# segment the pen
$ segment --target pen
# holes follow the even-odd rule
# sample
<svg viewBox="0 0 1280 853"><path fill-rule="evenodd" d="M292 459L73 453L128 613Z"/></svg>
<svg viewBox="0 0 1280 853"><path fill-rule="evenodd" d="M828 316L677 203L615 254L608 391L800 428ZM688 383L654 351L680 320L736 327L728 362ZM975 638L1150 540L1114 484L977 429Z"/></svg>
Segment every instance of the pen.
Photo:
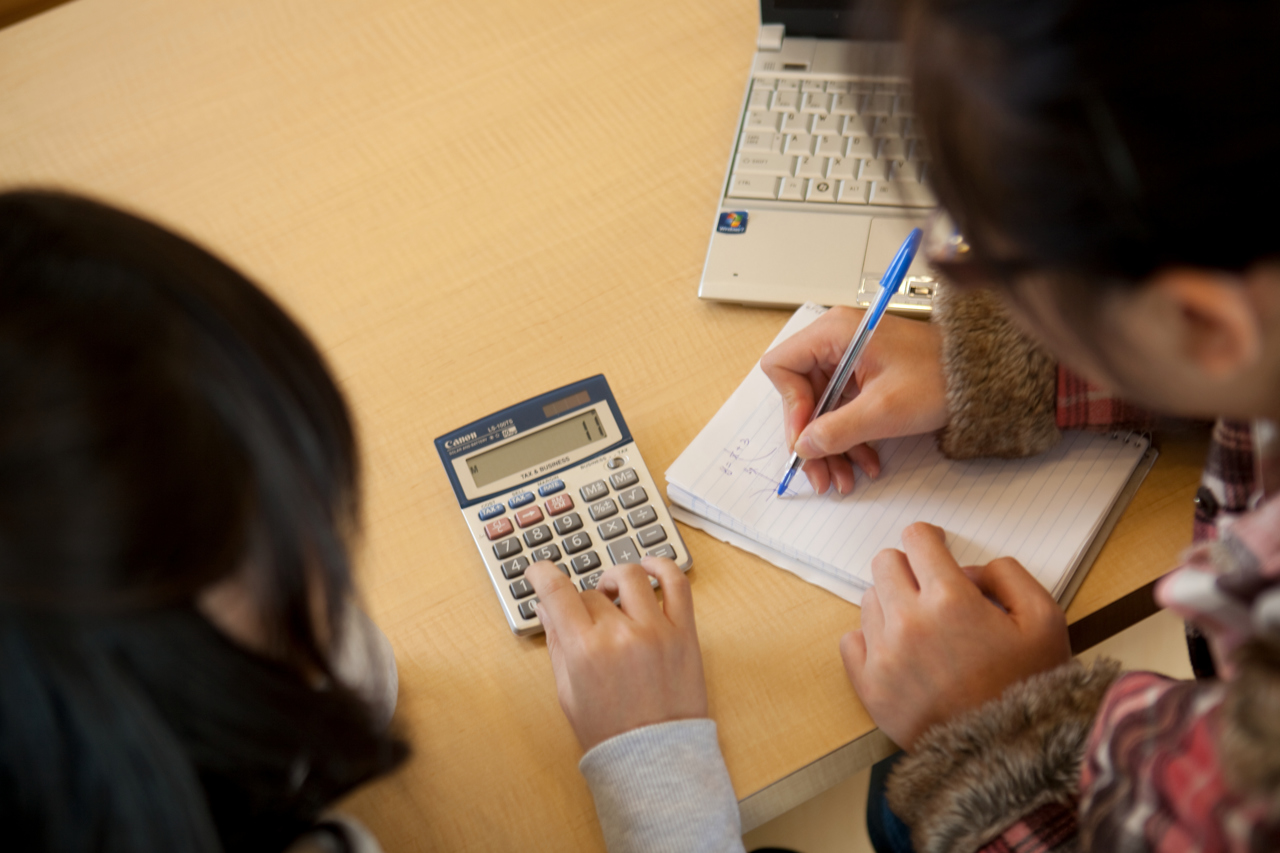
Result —
<svg viewBox="0 0 1280 853"><path fill-rule="evenodd" d="M848 383L854 375L862 353L885 312L890 298L897 292L922 240L922 229L914 228L901 245L881 279L881 289L872 307L867 311L809 419L809 423L824 414L836 408ZM782 496L802 461L793 451L786 472L777 490L777 496Z"/></svg>

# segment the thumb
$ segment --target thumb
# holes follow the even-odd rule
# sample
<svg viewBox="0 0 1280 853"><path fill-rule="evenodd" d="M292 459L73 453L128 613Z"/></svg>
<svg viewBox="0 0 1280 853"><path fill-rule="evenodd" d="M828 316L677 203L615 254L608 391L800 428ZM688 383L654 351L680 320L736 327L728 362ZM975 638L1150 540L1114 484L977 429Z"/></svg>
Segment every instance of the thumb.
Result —
<svg viewBox="0 0 1280 853"><path fill-rule="evenodd" d="M880 423L874 399L866 394L862 394L839 407L815 419L802 432L795 443L795 451L804 459L818 458L843 453L858 445L893 434L886 433Z"/></svg>

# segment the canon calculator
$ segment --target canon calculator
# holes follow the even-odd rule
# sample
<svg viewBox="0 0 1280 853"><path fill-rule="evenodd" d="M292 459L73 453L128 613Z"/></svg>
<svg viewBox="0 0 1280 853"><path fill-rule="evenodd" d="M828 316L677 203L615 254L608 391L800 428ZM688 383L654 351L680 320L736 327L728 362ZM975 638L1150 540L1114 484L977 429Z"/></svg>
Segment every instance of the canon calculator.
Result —
<svg viewBox="0 0 1280 853"><path fill-rule="evenodd" d="M692 560L630 433L604 376L597 375L530 399L480 419L436 439L435 444L512 631L521 637L543 630L532 605L537 600L524 572L535 561L550 560L582 590L594 589L605 569L615 564L637 562L644 556L670 557L684 572L691 567Z"/></svg>

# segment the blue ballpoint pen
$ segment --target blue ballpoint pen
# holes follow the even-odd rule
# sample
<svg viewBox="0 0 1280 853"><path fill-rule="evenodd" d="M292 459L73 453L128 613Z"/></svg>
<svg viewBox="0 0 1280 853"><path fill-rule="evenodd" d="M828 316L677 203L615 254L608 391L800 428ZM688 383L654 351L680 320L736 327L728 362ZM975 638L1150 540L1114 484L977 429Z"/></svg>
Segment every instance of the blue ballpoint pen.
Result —
<svg viewBox="0 0 1280 853"><path fill-rule="evenodd" d="M881 280L881 289L874 304L866 313L809 419L809 424L818 417L836 408L848 383L854 375L862 353L879 323L892 296L897 292L922 240L922 230L917 228L912 230L898 250ZM797 453L792 453L787 470L777 490L777 495L782 496L802 462Z"/></svg>

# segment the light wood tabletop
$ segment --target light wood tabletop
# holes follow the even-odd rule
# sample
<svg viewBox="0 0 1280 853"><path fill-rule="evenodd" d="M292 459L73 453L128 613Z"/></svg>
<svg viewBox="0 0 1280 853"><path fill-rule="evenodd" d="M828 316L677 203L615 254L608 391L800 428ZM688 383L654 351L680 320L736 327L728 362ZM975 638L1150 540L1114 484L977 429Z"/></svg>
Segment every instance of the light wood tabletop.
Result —
<svg viewBox="0 0 1280 853"><path fill-rule="evenodd" d="M414 758L400 773L367 787L345 805L373 828L389 851L444 850L602 850L589 791L577 771L578 746L558 707L544 641L511 636L432 443L436 436L504 406L596 373L605 373L651 472L660 476L741 380L788 317L787 312L702 302L695 295L755 40L758 5L750 0L166 0L78 0L0 31L0 186L41 185L79 190L156 218L234 261L288 307L319 342L354 407L366 465L366 528L358 566L365 603L394 645L402 678L397 724L414 745ZM858 608L695 530L685 529L712 711L748 828L888 751L844 675L836 642L859 618ZM1187 542L1203 438L1173 439L1125 515L1069 610L1072 620L1093 612L1158 576Z"/></svg>

